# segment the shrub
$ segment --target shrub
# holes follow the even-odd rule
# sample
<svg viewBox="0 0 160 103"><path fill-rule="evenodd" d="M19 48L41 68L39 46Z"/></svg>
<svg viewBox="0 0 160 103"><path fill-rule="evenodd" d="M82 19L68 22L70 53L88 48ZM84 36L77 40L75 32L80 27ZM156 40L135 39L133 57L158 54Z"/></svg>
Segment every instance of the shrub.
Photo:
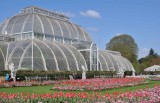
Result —
<svg viewBox="0 0 160 103"><path fill-rule="evenodd" d="M10 74L10 70L1 70L0 72L0 76L6 76L7 73Z"/></svg>
<svg viewBox="0 0 160 103"><path fill-rule="evenodd" d="M50 77L51 80L65 79L69 79L69 75L71 75L78 79L81 79L82 77L82 71L52 71L36 70L32 71L34 70L18 70L16 73L16 77L20 79L21 80L25 80L25 76L30 77L36 77L34 76L42 77L46 77L44 76ZM113 71L87 71L86 73L86 77L89 78L94 78L94 76L99 76L101 75L110 76L110 77L114 75L116 73ZM0 71L0 75L5 76L7 72L9 75L10 73L10 71L8 70L2 70L4 71Z"/></svg>

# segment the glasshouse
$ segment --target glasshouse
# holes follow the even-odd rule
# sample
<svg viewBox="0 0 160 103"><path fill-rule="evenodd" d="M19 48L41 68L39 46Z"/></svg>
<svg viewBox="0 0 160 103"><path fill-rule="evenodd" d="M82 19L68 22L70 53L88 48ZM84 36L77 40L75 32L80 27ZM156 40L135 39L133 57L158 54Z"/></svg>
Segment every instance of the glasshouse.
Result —
<svg viewBox="0 0 160 103"><path fill-rule="evenodd" d="M92 40L88 33L80 26L71 22L68 17L63 14L42 9L38 7L30 6L32 7L27 7L21 10L21 12L14 16L5 20L0 26L0 70L8 70L10 64L13 63L16 70L22 69L39 70L44 70L67 71L82 71L82 67L89 71L116 71L117 73L121 73L125 71L130 71L135 72L135 71L131 63L126 58L122 57L120 53L115 51L103 50L99 50L96 44Z"/></svg>
<svg viewBox="0 0 160 103"><path fill-rule="evenodd" d="M143 70L146 71L160 71L160 65L154 65L145 69Z"/></svg>

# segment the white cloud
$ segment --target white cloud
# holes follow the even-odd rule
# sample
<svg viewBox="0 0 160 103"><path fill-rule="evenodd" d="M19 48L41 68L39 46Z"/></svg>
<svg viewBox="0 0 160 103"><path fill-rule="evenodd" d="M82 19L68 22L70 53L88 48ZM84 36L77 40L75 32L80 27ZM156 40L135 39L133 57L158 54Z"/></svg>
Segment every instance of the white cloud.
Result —
<svg viewBox="0 0 160 103"><path fill-rule="evenodd" d="M122 33L117 33L114 35L118 36L122 35Z"/></svg>
<svg viewBox="0 0 160 103"><path fill-rule="evenodd" d="M139 57L138 55L139 59L144 57L148 55L150 49L146 48L140 48L139 51Z"/></svg>
<svg viewBox="0 0 160 103"><path fill-rule="evenodd" d="M71 17L75 17L76 15L74 13L68 12L62 12L62 14L63 14L71 18Z"/></svg>
<svg viewBox="0 0 160 103"><path fill-rule="evenodd" d="M87 27L88 30L96 32L100 30L99 29L94 27Z"/></svg>
<svg viewBox="0 0 160 103"><path fill-rule="evenodd" d="M95 18L101 18L100 13L94 10L88 10L84 12L82 10L80 13L82 16Z"/></svg>

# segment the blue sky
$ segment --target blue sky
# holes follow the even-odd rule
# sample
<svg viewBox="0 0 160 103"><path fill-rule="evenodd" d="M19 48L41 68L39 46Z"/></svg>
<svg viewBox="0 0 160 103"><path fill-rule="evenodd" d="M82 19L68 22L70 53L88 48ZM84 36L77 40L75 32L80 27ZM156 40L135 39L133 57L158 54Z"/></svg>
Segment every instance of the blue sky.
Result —
<svg viewBox="0 0 160 103"><path fill-rule="evenodd" d="M37 6L53 11L62 12L70 17L71 21L82 26L82 27L86 29L91 36L93 40L101 49L105 49L105 44L113 37L117 35L124 34L130 34L135 40L138 45L139 49L139 58L143 57L147 55L150 48L154 48L153 49L160 54L160 6L160 0L0 0L0 22L1 22L7 18L12 16L19 12L21 9L27 6Z"/></svg>

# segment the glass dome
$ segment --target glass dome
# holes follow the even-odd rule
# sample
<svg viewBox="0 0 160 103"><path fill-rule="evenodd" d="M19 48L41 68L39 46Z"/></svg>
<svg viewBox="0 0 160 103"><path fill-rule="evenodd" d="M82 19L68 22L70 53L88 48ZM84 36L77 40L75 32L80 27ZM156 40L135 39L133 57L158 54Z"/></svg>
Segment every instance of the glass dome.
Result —
<svg viewBox="0 0 160 103"><path fill-rule="evenodd" d="M20 13L3 22L0 26L0 33L8 35L11 35L17 39L15 40L30 39L35 38L43 40L52 41L57 40L55 41L65 43L69 44L77 42L86 43L91 43L92 41L90 37L86 31L79 26L75 24L70 22L68 17L65 16L61 14L52 12L36 7L27 7L29 8L24 8Z"/></svg>
<svg viewBox="0 0 160 103"><path fill-rule="evenodd" d="M37 7L31 6L32 7L27 7L23 9L20 13L4 21L0 26L0 70L4 69L8 71L8 66L12 63L14 63L15 69L19 70L20 69L43 70L67 71L82 71L82 65L89 71L110 71L114 70L118 73L126 71L131 71L135 72L135 71L131 63L126 58L122 57L120 53L115 51L103 50L99 50L98 46L93 43L88 33L80 26L70 22L68 17L62 14L53 12Z"/></svg>
<svg viewBox="0 0 160 103"><path fill-rule="evenodd" d="M12 63L14 63L15 68L18 69L22 69L41 70L47 70L64 71L80 71L82 64L86 69L87 67L85 61L82 55L78 50L73 47L69 45L60 44L56 43L46 42L38 40L27 40L23 41L13 42L8 45L7 52L7 62L6 67L7 66Z"/></svg>
<svg viewBox="0 0 160 103"><path fill-rule="evenodd" d="M114 52L113 50L111 54L111 51L101 50L97 51L99 52L99 65L100 63L99 69L102 71L113 71L111 70L119 72L130 71L134 71L135 73L135 71L131 63L125 58L120 55L119 54L118 52L112 53Z"/></svg>

